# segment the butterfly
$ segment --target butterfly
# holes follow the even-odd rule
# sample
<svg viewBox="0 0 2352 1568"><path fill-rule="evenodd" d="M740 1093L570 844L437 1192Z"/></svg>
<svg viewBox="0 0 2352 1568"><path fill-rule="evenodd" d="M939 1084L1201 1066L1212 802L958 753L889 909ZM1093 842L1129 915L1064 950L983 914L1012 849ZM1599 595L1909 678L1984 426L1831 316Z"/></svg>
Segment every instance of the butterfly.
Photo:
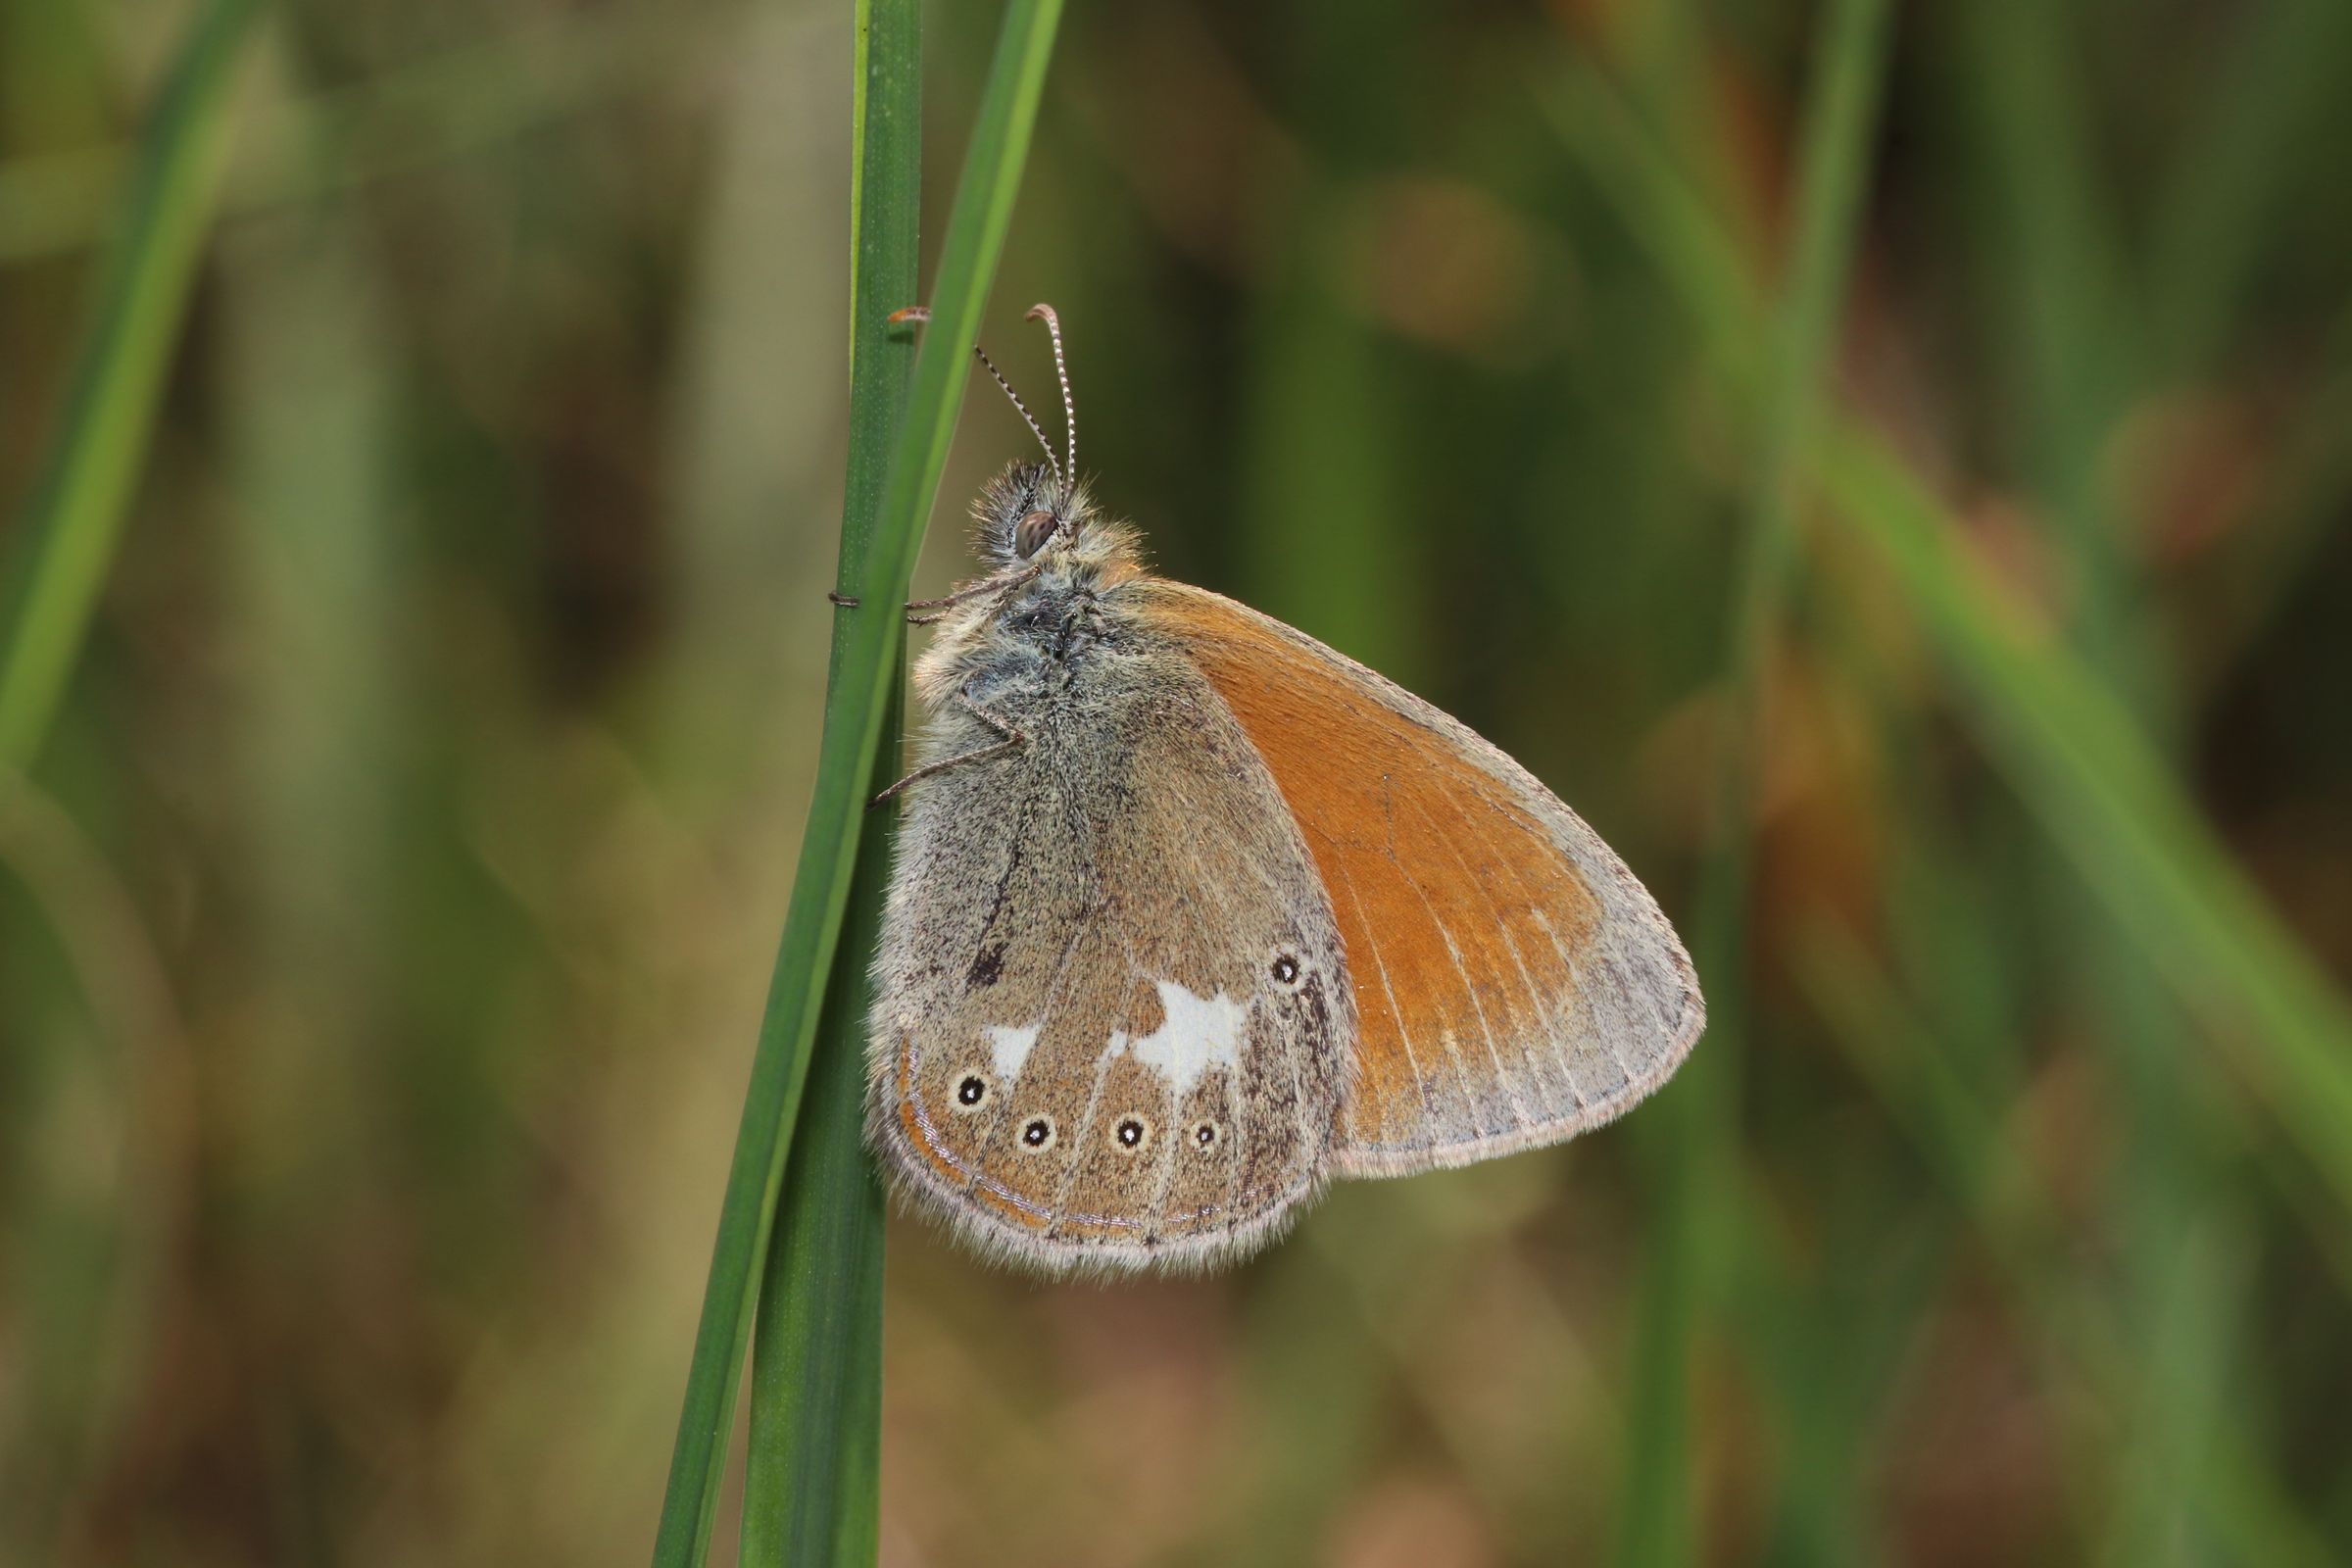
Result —
<svg viewBox="0 0 2352 1568"><path fill-rule="evenodd" d="M875 799L906 798L872 981L867 1136L902 1195L988 1256L1054 1275L1215 1269L1269 1244L1332 1179L1407 1175L1554 1144L1616 1117L1673 1074L1703 1027L1704 1007L1690 958L1649 893L1595 833L1523 767L1451 717L1303 633L1222 596L1152 574L1132 526L1105 515L1077 474L1074 414L1058 318L1045 305L1069 435L1060 457L1004 376L980 355L1047 451L1045 463L1015 462L985 487L973 511L991 572L943 599L909 605L909 618L937 628L912 676L928 719L913 770Z"/></svg>

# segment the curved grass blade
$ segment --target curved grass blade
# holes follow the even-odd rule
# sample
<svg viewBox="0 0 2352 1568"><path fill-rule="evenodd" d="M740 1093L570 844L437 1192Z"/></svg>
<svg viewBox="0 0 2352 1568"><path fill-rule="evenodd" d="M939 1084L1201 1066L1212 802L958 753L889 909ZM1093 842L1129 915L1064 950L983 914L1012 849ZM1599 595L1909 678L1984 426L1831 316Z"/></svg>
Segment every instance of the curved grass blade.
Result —
<svg viewBox="0 0 2352 1568"><path fill-rule="evenodd" d="M1011 0L1004 16L943 246L931 308L862 568L845 550L842 592L865 608L838 613L816 782L728 1179L653 1561L660 1568L685 1568L706 1561L740 1373L790 1143L846 910L888 711L898 685L905 631L900 613L960 406L979 319L1007 230L1060 11L1060 0Z"/></svg>
<svg viewBox="0 0 2352 1568"><path fill-rule="evenodd" d="M1818 472L1837 513L1880 551L1956 678L1992 757L2161 976L2238 1052L2274 1112L2348 1208L2352 1202L2352 1008L2212 833L2122 703L2076 657L2037 636L1960 542L1958 527L1881 439L1846 427L1825 437L1817 452Z"/></svg>
<svg viewBox="0 0 2352 1568"><path fill-rule="evenodd" d="M92 330L80 350L62 425L14 533L0 610L0 765L24 772L35 759L82 646L145 453L166 368L178 335L233 128L232 88L257 0L211 0L181 48L139 147L116 241L104 257Z"/></svg>
<svg viewBox="0 0 2352 1568"><path fill-rule="evenodd" d="M745 1565L872 1564L877 1549L883 1254L881 1190L861 1143L867 956L878 939L896 809L864 835L841 943L837 948L803 1113L795 1132L759 1305L753 1351L749 1441L740 1559ZM860 0L857 24L852 196L850 458L845 498L842 575L860 578L905 401L911 355L889 341L888 312L915 298L920 187L920 0ZM903 654L883 733L898 733L903 703Z"/></svg>

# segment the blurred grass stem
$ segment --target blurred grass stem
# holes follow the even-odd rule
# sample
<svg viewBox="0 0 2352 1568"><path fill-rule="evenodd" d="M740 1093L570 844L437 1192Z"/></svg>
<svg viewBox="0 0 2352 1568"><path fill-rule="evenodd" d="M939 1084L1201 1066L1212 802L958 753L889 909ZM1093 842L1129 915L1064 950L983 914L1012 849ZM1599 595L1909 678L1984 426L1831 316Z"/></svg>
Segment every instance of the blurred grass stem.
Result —
<svg viewBox="0 0 2352 1568"><path fill-rule="evenodd" d="M1690 1361L1707 1288L1701 1268L1722 1250L1706 1245L1706 1217L1736 1210L1722 1200L1742 1180L1737 1152L1739 1074L1747 1019L1744 932L1763 752L1768 661L1790 577L1802 459L1816 424L1852 255L1881 96L1888 30L1885 0L1835 0L1823 16L1803 124L1793 246L1784 299L1777 312L1732 630L1720 731L1723 747L1712 847L1698 892L1693 956L1709 1000L1709 1036L1672 1094L1659 1135L1669 1146L1660 1169L1663 1222L1646 1280L1631 1410L1621 1558L1635 1564L1687 1562L1695 1556L1689 1401Z"/></svg>
<svg viewBox="0 0 2352 1568"><path fill-rule="evenodd" d="M1882 436L1841 417L1812 440L1806 461L1829 502L1828 514L1874 548L1953 677L1992 760L2177 994L2232 1044L2280 1122L2346 1206L2352 1206L2352 1146L2339 1133L2352 1119L2352 1008L2211 831L2114 695L2070 652L2051 643L1967 548L1957 522ZM1585 159L1702 329L1702 340L1729 391L1744 399L1761 398L1758 295L1723 226L1684 175L1587 71L1554 105L1568 148Z"/></svg>

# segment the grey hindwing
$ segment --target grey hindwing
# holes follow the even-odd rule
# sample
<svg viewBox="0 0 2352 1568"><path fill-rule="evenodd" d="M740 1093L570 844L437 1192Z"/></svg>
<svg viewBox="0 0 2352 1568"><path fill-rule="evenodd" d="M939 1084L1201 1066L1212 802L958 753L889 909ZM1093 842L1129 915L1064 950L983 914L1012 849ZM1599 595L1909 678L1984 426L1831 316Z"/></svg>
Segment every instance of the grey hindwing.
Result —
<svg viewBox="0 0 2352 1568"><path fill-rule="evenodd" d="M967 643L964 673L920 746L921 764L982 751L1001 737L956 700L965 696L1024 737L1021 745L931 777L909 791L877 963L869 1065L869 1134L905 1195L991 1255L1049 1271L1209 1267L1263 1245L1322 1178L1352 1054L1354 1012L1340 938L1304 844L1264 764L1222 701L1183 655L1128 628L1076 651Z"/></svg>

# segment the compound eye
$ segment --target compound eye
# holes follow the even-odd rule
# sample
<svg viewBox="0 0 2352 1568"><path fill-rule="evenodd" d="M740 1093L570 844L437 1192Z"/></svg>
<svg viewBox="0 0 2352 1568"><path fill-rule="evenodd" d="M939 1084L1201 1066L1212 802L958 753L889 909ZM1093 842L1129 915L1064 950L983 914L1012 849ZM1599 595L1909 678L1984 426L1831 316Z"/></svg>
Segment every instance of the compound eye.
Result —
<svg viewBox="0 0 2352 1568"><path fill-rule="evenodd" d="M1013 536L1014 551L1019 558L1025 560L1033 556L1055 532L1057 521L1053 512L1041 509L1031 511L1022 517L1016 526Z"/></svg>

